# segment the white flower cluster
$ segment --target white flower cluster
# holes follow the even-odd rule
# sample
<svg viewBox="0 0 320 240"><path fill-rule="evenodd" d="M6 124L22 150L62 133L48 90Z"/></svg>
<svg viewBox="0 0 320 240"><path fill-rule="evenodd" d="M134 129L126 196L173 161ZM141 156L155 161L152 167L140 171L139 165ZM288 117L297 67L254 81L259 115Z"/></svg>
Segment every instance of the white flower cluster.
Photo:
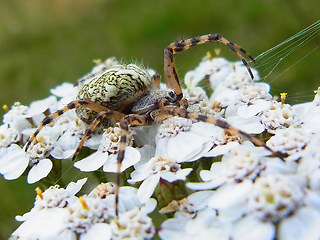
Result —
<svg viewBox="0 0 320 240"><path fill-rule="evenodd" d="M151 239L156 233L162 239L212 239L320 239L320 155L318 148L320 141L320 90L316 91L314 101L291 106L283 99L279 102L269 94L270 87L267 83L259 82L258 72L253 69L254 81L250 79L246 68L239 62L233 63L221 58L205 58L196 69L186 73L184 95L189 102L188 111L224 120L242 131L264 140L270 149L283 155L281 160L265 148L255 146L247 139L228 129L223 129L208 123L177 117L172 117L153 125L130 128L121 172L125 172L127 182L134 187L120 187L119 218L115 218L115 204L114 187L111 183L101 184L89 195L75 196L86 180L70 183L65 190L54 185L44 192L38 191L34 209L16 220L24 222L12 235L12 239L100 239ZM72 157L88 126L79 119L73 110L67 112L42 129L33 145L25 153L24 146L29 136L45 116L65 106L76 97L77 92L84 83L115 64L116 60L112 58L100 63L87 75L78 81L78 86L65 83L52 90L52 96L27 106L17 103L4 115L3 124L0 128L0 173L8 180L15 179L27 172L27 183L34 183L48 176L55 161L68 159ZM73 165L82 172L102 172L106 175L117 172L117 156L121 130L117 125L93 134L84 145L87 154ZM206 91L197 85L203 80L209 80L212 94L208 95ZM152 197L158 200L157 212L153 212L153 219L147 216L156 208L156 202Z"/></svg>
<svg viewBox="0 0 320 240"><path fill-rule="evenodd" d="M197 85L193 82L198 82L205 77L210 80L213 91L208 104L219 102L224 112L222 116L226 121L242 130L252 134L263 133L271 138L265 143L269 148L284 154L283 159L270 157L270 153L263 148L256 147L250 142L244 140L242 144L233 146L225 152L220 161L214 161L209 170L201 170L199 174L203 182L195 183L190 182L186 184L188 188L198 191L179 201L174 201L161 211L164 212L175 212L174 217L165 221L162 225L159 234L162 239L177 239L182 236L187 239L320 239L320 173L320 155L317 147L320 143L319 123L320 119L319 89L312 103L310 102L291 106L285 103L275 101L269 93L269 86L265 83L250 81L244 68L230 63L223 59L211 59L203 62L193 71L187 72L186 81L193 84L190 91Z"/></svg>
<svg viewBox="0 0 320 240"><path fill-rule="evenodd" d="M156 205L156 201L152 198L145 204L141 204L136 195L136 189L131 187L124 187L120 188L120 212L118 221L114 222L114 186L109 184L104 184L98 185L89 195L85 195L78 197L74 195L81 190L87 179L80 179L76 183L72 182L64 189L56 185L51 187L45 191L37 190L38 194L35 201L34 208L29 212L21 216L16 217L17 221L23 221L19 228L12 234L11 239L59 239L63 240L72 239L121 239L125 238L130 239L151 239L155 232L151 219L146 215L150 212L152 212Z"/></svg>

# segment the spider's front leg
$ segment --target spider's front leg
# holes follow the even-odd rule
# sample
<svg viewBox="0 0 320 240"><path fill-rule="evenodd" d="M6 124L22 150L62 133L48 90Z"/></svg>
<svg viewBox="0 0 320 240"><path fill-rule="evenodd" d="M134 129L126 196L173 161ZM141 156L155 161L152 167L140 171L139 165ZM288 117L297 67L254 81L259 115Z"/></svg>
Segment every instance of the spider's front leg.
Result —
<svg viewBox="0 0 320 240"><path fill-rule="evenodd" d="M106 118L113 119L119 122L119 121L126 115L122 113L114 110L108 109L106 110L101 112L95 117L93 121L89 127L85 132L85 133L78 146L72 158L72 160L75 160L83 146L86 141L94 131L101 122Z"/></svg>
<svg viewBox="0 0 320 240"><path fill-rule="evenodd" d="M189 112L184 109L175 107L171 107L167 106L160 109L156 110L152 113L152 118L156 121L161 121L170 117L175 116L183 117L183 118L195 120L204 122L212 124L219 127L223 129L229 130L241 135L242 135L250 140L255 145L263 147L269 151L273 157L278 157L283 160L284 156L285 157L282 153L273 151L272 149L267 146L264 142L253 136L235 127L234 127L225 121L220 119L216 119L216 118L198 114L196 113Z"/></svg>
<svg viewBox="0 0 320 240"><path fill-rule="evenodd" d="M250 54L238 45L231 42L226 39L218 34L208 34L175 42L171 43L164 51L164 70L166 85L169 88L173 89L175 92L180 105L186 104L186 100L183 99L183 95L182 90L177 73L173 57L174 54L180 52L184 51L194 46L202 44L208 42L214 42L212 41L220 42L224 44L230 48L240 59L246 67L249 73L252 80L254 77L250 68L246 60L241 54L242 53L249 57L250 59L254 61L253 57L250 56Z"/></svg>

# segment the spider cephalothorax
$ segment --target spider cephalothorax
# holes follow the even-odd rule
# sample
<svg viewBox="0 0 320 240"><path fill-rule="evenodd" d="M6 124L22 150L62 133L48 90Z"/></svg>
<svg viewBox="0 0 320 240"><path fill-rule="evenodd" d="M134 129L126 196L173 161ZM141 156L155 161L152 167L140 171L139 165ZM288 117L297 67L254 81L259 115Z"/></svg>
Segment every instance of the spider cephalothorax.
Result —
<svg viewBox="0 0 320 240"><path fill-rule="evenodd" d="M84 83L79 92L76 99L63 108L48 116L44 119L36 131L31 135L29 140L26 145L26 151L41 129L68 110L75 109L79 118L89 125L87 130L74 155L76 157L84 143L99 124L105 127L112 125L115 122L120 122L121 134L117 158L117 181L115 210L118 217L118 202L120 179L120 167L125 154L126 142L129 126L146 125L156 121L161 121L169 117L176 116L210 123L225 129L231 130L235 132L243 135L255 144L265 147L274 155L277 155L261 141L230 125L226 122L215 118L188 112L186 109L188 103L184 98L177 74L173 58L174 54L188 49L193 46L212 41L218 41L228 46L242 61L247 68L252 79L253 77L251 70L246 61L240 53L243 53L253 59L247 52L237 45L230 42L218 34L210 34L179 41L172 43L165 49L164 56L164 65L165 81L167 89L164 90L160 89L160 77L156 74L152 75L146 70L133 64L123 65L112 65Z"/></svg>

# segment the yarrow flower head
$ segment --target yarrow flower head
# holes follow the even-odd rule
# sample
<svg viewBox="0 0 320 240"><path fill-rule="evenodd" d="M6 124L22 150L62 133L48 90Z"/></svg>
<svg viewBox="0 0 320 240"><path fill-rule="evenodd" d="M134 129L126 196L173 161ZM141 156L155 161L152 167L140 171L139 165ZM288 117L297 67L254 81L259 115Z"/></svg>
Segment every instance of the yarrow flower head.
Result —
<svg viewBox="0 0 320 240"><path fill-rule="evenodd" d="M118 147L120 140L121 133L121 129L117 126L114 127L110 127L104 131L102 135L102 139L97 151L90 155L75 163L74 166L78 168L82 171L95 171L103 165L103 171L108 172L117 172L117 159ZM140 159L140 154L138 150L132 147L133 141L132 133L128 135L127 140L126 155L123 161L121 168L121 172L138 162Z"/></svg>
<svg viewBox="0 0 320 240"><path fill-rule="evenodd" d="M276 130L287 128L291 126L295 126L299 123L296 120L295 113L290 105L286 104L282 104L281 102L273 102L270 107L270 108L265 110L261 115L261 120L262 122L265 126L268 132L274 134Z"/></svg>
<svg viewBox="0 0 320 240"><path fill-rule="evenodd" d="M11 239L151 239L157 237L164 239L212 239L320 239L320 172L319 137L320 95L318 89L312 102L291 105L285 102L286 93L278 100L270 94L270 84L259 81L258 72L253 68L254 81L250 77L247 68L240 62L230 62L223 58L213 58L209 54L196 68L185 74L183 94L187 104L175 102L176 95L169 92L165 97L150 94L150 99L157 99L149 105L139 102L134 111L115 107L114 113L103 106L77 99L78 92L91 81L100 79L106 71L120 64L114 57L105 61L95 60L96 65L91 72L78 80L77 84L65 83L52 89L49 97L26 106L16 102L3 117L3 123L0 127L0 172L6 180L13 180L25 175L29 184L39 182L51 186L42 191L38 186L34 207L27 213L15 218L22 224L11 234ZM83 103L100 112L90 126L73 110ZM116 119L123 119L118 123L110 123L107 128L102 121L111 114ZM158 88L157 76L151 68L145 71L153 77ZM86 174L87 178L72 182L78 174ZM207 80L208 89L204 89L198 85L203 80ZM64 189L58 185L66 181L70 183ZM145 115L139 115L141 108L149 110ZM162 89L164 84L160 84L161 94L166 91ZM110 181L122 182L121 186ZM133 77L139 76L132 70ZM74 156L76 162L69 161ZM33 141L28 142L30 134Z"/></svg>
<svg viewBox="0 0 320 240"><path fill-rule="evenodd" d="M210 171L208 170L203 170L200 172L200 176L205 183L188 183L187 186L193 189L213 189L218 187L226 183L241 182L246 179L255 180L260 173L266 168L266 163L269 159L265 156L269 155L265 149L257 148L250 143L246 142L241 145L230 150L230 152L226 154L222 157L221 162L214 162L211 167Z"/></svg>
<svg viewBox="0 0 320 240"><path fill-rule="evenodd" d="M12 234L11 238L28 239L74 239L77 235L81 239L122 239L126 237L133 239L150 239L154 236L155 231L152 221L146 214L152 212L155 206L155 201L150 200L146 205L142 205L138 200L136 196L136 189L129 187L121 188L120 195L128 201L121 201L121 212L116 223L114 219L114 196L113 191L104 191L108 189L104 184L100 185L90 194L77 197L75 194L79 191L86 181L86 179L82 179L75 183L70 183L65 190L57 186L52 187L43 192L39 189L34 208L30 212L23 215L22 217L18 216L16 220L23 221L23 224Z"/></svg>

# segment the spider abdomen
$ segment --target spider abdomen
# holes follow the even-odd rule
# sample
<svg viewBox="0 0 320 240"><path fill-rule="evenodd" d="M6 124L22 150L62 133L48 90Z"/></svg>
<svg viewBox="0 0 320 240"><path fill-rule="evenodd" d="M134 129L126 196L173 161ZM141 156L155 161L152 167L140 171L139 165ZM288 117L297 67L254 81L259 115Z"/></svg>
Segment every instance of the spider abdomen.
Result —
<svg viewBox="0 0 320 240"><path fill-rule="evenodd" d="M99 76L95 77L85 84L83 86L80 90L77 96L77 99L86 99L100 103L107 108L121 112L134 102L138 100L147 93L153 82L152 78L148 72L134 64L129 64L127 65L116 65L106 71ZM76 112L79 118L86 123L90 124L98 113L92 110L82 106L76 107ZM105 126L112 125L109 119L102 124Z"/></svg>

